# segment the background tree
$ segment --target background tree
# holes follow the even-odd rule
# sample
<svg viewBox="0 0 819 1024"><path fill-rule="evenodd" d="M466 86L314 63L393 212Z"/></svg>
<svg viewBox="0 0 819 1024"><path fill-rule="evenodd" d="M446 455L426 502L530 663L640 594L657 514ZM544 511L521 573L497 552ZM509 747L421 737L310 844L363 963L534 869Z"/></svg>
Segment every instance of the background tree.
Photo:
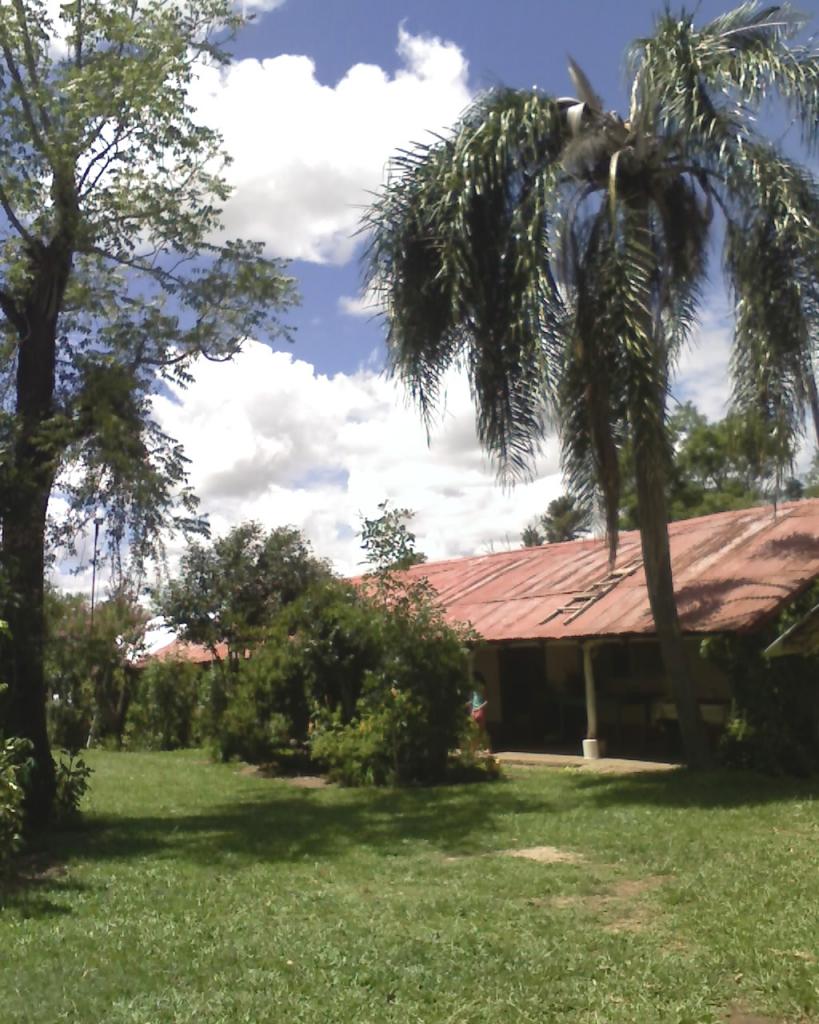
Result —
<svg viewBox="0 0 819 1024"><path fill-rule="evenodd" d="M11 593L5 609L11 638L3 659L10 690L4 712L6 730L32 740L36 763L27 804L34 819L48 816L55 783L45 724L43 580L47 507L55 484L71 503L70 529L104 509L110 543L127 540L137 558L148 552L159 529L169 522L193 526L194 499L184 487L184 460L180 449L151 419L150 396L159 377L185 384L193 358L228 359L244 337L268 335L280 329L275 313L292 299L292 287L278 263L264 258L260 245L238 241L217 244L220 205L227 195L219 135L197 122L186 93L198 63L228 60L222 45L238 22L229 0L79 0L60 7L67 34L58 41L42 0L10 0L0 6L0 458L1 558Z"/></svg>
<svg viewBox="0 0 819 1024"><path fill-rule="evenodd" d="M223 537L207 543L191 542L181 559L179 573L157 596L157 610L182 639L212 647L225 641L236 658L244 649L254 645L280 609L296 599L313 584L330 578L331 574L327 563L315 556L300 531L292 527L280 527L266 532L259 522L247 522L236 527Z"/></svg>
<svg viewBox="0 0 819 1024"><path fill-rule="evenodd" d="M375 571L398 570L426 562L426 555L415 550L416 537L407 525L414 517L415 513L407 508L389 508L389 501L385 500L378 505L380 515L371 519L362 517L361 544L366 556L366 561Z"/></svg>
<svg viewBox="0 0 819 1024"><path fill-rule="evenodd" d="M804 486L795 476L776 484L776 455L770 449L770 437L752 420L734 413L712 423L688 401L669 415L667 424L673 452L667 483L668 508L670 521L754 506L776 497L792 501L803 496ZM630 446L627 442L620 452L622 483L621 506L621 526L626 529L639 528L639 510L634 479Z"/></svg>
<svg viewBox="0 0 819 1024"><path fill-rule="evenodd" d="M65 594L49 586L46 591L46 621L45 674L47 693L47 720L53 745L75 750L94 740L109 739L120 745L134 687L137 657L142 653L148 614L127 592L120 591L97 603L92 617L89 599L83 594Z"/></svg>
<svg viewBox="0 0 819 1024"><path fill-rule="evenodd" d="M579 506L577 501L571 494L563 494L549 503L545 514L535 518L522 532L521 539L525 547L539 546L545 543L555 543L577 539L590 529L592 519L590 510Z"/></svg>
<svg viewBox="0 0 819 1024"><path fill-rule="evenodd" d="M689 13L662 13L652 36L636 41L630 54L631 106L624 116L606 110L581 69L570 65L577 98L556 99L536 90L495 89L478 99L450 134L397 156L392 175L366 218L372 231L364 282L379 292L386 314L389 366L409 387L427 421L436 407L442 376L453 362L466 366L476 406L479 437L508 474L531 468L550 414L558 426L569 489L588 508L599 497L605 513L612 560L616 555L621 483L619 451L627 440L631 446L648 595L690 765L709 760L676 610L668 540L666 484L671 455L666 402L673 361L691 332L706 277L708 246L716 209L725 221L724 265L735 303L734 372L736 406L753 414L772 438L781 473L804 418L819 311L816 268L819 203L815 178L759 133L754 113L771 94L780 97L800 124L808 146L819 139L819 59L815 48L790 44L806 23L786 5L766 7L751 1L699 28Z"/></svg>

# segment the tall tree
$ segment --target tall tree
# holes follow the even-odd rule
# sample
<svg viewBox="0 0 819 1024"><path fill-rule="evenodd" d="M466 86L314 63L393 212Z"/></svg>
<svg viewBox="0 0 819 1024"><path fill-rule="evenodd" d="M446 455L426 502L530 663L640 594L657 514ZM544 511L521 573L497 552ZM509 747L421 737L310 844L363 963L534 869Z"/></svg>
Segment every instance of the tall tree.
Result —
<svg viewBox="0 0 819 1024"><path fill-rule="evenodd" d="M137 669L135 665L136 657L142 652L148 614L126 591L119 591L98 602L92 612L89 600L84 595L63 593L49 586L46 591L46 623L45 672L52 740L57 745L74 748L104 737L121 742Z"/></svg>
<svg viewBox="0 0 819 1024"><path fill-rule="evenodd" d="M366 556L366 562L376 572L382 573L394 570L406 569L414 565L426 562L426 555L416 550L416 537L408 525L416 515L412 510L405 508L389 508L389 500L383 500L378 506L380 515L369 519L362 516L360 536L362 548Z"/></svg>
<svg viewBox="0 0 819 1024"><path fill-rule="evenodd" d="M522 544L526 547L539 546L545 543L555 543L577 539L590 529L592 517L590 509L581 507L572 494L564 494L549 502L545 513L537 517L525 527L521 535Z"/></svg>
<svg viewBox="0 0 819 1024"><path fill-rule="evenodd" d="M314 583L331 578L328 564L315 556L300 531L292 527L282 527L266 532L260 523L251 521L235 527L224 536L206 544L195 541L189 544L181 560L179 573L158 595L157 610L182 639L212 647L225 641L235 656L240 656L243 649L257 643L277 612L302 594Z"/></svg>
<svg viewBox="0 0 819 1024"><path fill-rule="evenodd" d="M734 372L736 404L753 409L773 437L782 463L802 422L818 316L816 267L819 203L815 178L759 133L754 113L771 94L778 95L800 123L808 146L819 140L819 55L793 42L805 23L787 5L764 7L752 0L700 28L688 12L661 14L652 36L637 41L630 52L631 106L624 116L606 110L582 70L570 63L576 99L502 88L479 97L450 134L397 156L389 180L366 217L372 233L366 259L365 282L378 291L386 311L389 366L408 386L427 420L436 408L443 373L454 363L466 366L476 406L479 436L507 473L526 472L539 448L549 416L557 422L570 490L587 506L599 497L605 510L612 560L616 556L620 486L619 447L630 441L640 513L643 558L652 613L675 700L688 763L702 766L709 759L676 611L668 540L666 485L670 455L666 402L674 358L691 333L701 294L715 209L725 222L724 266L735 298Z"/></svg>
<svg viewBox="0 0 819 1024"><path fill-rule="evenodd" d="M224 161L218 134L198 123L187 96L197 65L228 60L223 45L239 22L228 0L76 0L62 4L59 38L43 0L9 0L0 6L0 501L2 560L10 595L5 608L11 640L4 667L10 689L5 709L5 731L32 740L36 765L27 802L32 818L48 817L55 781L45 726L43 585L47 507L56 484L80 523L104 508L110 540L127 540L133 552L143 554L164 522L190 520L194 503L184 488L184 459L178 446L151 420L151 393L162 378L185 384L194 358L228 359L248 335L264 336L280 330L276 313L290 302L293 287L277 262L265 259L260 245L241 241L220 243L220 206L228 192L220 171Z"/></svg>
<svg viewBox="0 0 819 1024"><path fill-rule="evenodd" d="M673 450L673 457L667 480L667 495L670 520L677 520L729 510L745 508L779 498L789 500L801 497L805 488L800 481L792 477L780 483L776 482L776 452L766 431L754 420L732 413L712 423L689 402L682 405L669 415L667 425ZM638 527L640 521L630 445L625 444L621 450L621 527L629 529Z"/></svg>

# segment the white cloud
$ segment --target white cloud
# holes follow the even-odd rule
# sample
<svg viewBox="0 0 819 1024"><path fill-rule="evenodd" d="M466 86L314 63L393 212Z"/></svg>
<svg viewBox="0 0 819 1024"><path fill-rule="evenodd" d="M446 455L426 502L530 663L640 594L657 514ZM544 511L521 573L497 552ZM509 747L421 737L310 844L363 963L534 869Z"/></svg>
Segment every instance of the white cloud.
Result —
<svg viewBox="0 0 819 1024"><path fill-rule="evenodd" d="M182 441L191 463L191 479L217 534L244 520L256 517L268 527L290 523L304 529L318 553L332 558L340 572L356 572L361 556L356 536L360 514L372 515L386 496L396 505L414 509L419 548L433 559L518 545L522 526L560 492L555 442L550 444L535 481L506 492L496 484L494 471L481 452L475 435L473 411L465 382L454 374L449 380L447 408L429 446L416 410L405 403L395 384L364 369L352 375L321 376L310 364L252 342L231 365L201 364L195 368L195 380L185 393L183 406L166 398L155 399L155 411L164 429Z"/></svg>
<svg viewBox="0 0 819 1024"><path fill-rule="evenodd" d="M284 5L287 0L235 0L235 5L245 14L251 14L255 12L268 12Z"/></svg>
<svg viewBox="0 0 819 1024"><path fill-rule="evenodd" d="M351 296L341 296L338 300L338 308L341 313L348 316L359 318L370 318L376 316L382 311L382 307L375 295L368 293L363 295Z"/></svg>
<svg viewBox="0 0 819 1024"><path fill-rule="evenodd" d="M731 331L727 312L723 314L717 306L705 320L701 329L695 333L692 345L682 354L672 387L672 394L681 401L693 401L699 410L712 420L720 419L726 415L730 398L730 365Z"/></svg>
<svg viewBox="0 0 819 1024"><path fill-rule="evenodd" d="M456 45L434 37L414 36L401 27L397 50L403 64L393 76L372 64L355 64L333 87L320 82L310 57L286 54L264 60L244 59L225 69L204 68L191 96L205 122L221 131L233 162L226 173L235 190L225 209L226 233L263 239L273 254L322 262L346 262L353 253L362 210L383 179L388 160L398 148L451 125L470 101L467 61Z"/></svg>

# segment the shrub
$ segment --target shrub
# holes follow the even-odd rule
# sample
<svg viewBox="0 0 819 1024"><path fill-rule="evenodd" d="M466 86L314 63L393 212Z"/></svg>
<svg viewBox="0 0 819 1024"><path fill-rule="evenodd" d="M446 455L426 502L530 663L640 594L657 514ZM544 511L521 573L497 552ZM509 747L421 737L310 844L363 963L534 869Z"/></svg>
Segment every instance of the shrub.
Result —
<svg viewBox="0 0 819 1024"><path fill-rule="evenodd" d="M380 615L369 600L355 587L343 581L332 581L312 588L286 610L282 618L289 640L289 651L295 679L301 682L306 698L306 708L321 708L331 712L338 712L342 723L347 723L354 717L366 674L382 662L384 647L384 637ZM302 724L306 735L308 718L306 714Z"/></svg>
<svg viewBox="0 0 819 1024"><path fill-rule="evenodd" d="M65 595L49 587L46 593L46 637L44 664L48 695L47 710L49 734L52 747L74 749L85 747L88 741L118 746L122 740L127 712L137 674L130 658L142 645L146 615L143 610L121 593L98 604L92 621L88 599L80 595Z"/></svg>
<svg viewBox="0 0 819 1024"><path fill-rule="evenodd" d="M93 771L78 753L70 751L63 751L55 766L56 788L54 806L54 816L57 824L70 824L79 817L81 802L89 787L89 779Z"/></svg>
<svg viewBox="0 0 819 1024"><path fill-rule="evenodd" d="M26 740L14 738L5 738L0 730L0 875L7 873L14 856L22 844L25 820L24 805L25 792L24 787L26 774L32 763L30 756L31 744ZM7 632L6 623L0 619L0 637ZM0 682L0 703L8 687Z"/></svg>
<svg viewBox="0 0 819 1024"><path fill-rule="evenodd" d="M170 750L194 745L201 740L200 720L202 713L204 683L202 670L189 662L177 661L154 661L143 670L135 688L135 694L130 703L125 731L125 742L128 747L159 750Z"/></svg>
<svg viewBox="0 0 819 1024"><path fill-rule="evenodd" d="M251 657L223 667L214 680L209 702L207 731L217 755L224 759L238 757L256 763L282 760L282 753L306 744L312 709L319 708L346 723L354 716L365 673L380 661L381 646L368 604L352 586L334 580L314 586L280 613L266 631L262 642Z"/></svg>
<svg viewBox="0 0 819 1024"><path fill-rule="evenodd" d="M456 746L466 726L466 703L469 687L468 664L465 643L470 637L469 632L449 626L427 583L409 583L390 572L376 577L361 600L367 604L369 620L377 627L379 655L377 664L364 675L354 718L346 724L338 717L328 720L318 715L310 746L315 757L326 764L330 776L348 784L389 784L428 783L441 781L446 775L449 752Z"/></svg>
<svg viewBox="0 0 819 1024"><path fill-rule="evenodd" d="M277 751L306 736L308 714L304 685L293 659L286 631L280 623L269 630L264 642L251 658L220 666L214 674L210 696L207 731L215 752L224 760L236 757L255 763L266 763L272 760Z"/></svg>
<svg viewBox="0 0 819 1024"><path fill-rule="evenodd" d="M390 757L391 739L386 717L375 712L343 725L338 715L324 715L311 738L310 746L313 758L324 767L330 780L349 786L382 785L395 780L394 760Z"/></svg>
<svg viewBox="0 0 819 1024"><path fill-rule="evenodd" d="M334 580L312 588L279 614L252 657L223 667L213 678L207 714L207 731L216 753L223 759L238 757L257 763L282 762L284 752L299 752L306 744L314 760L338 780L350 785L426 783L440 780L446 775L449 752L456 746L467 719L468 670L465 643L472 635L448 625L426 582L411 584L387 571L359 589Z"/></svg>
<svg viewBox="0 0 819 1024"><path fill-rule="evenodd" d="M54 747L72 750L78 750L86 745L91 728L92 716L89 706L79 706L71 701L52 695L47 705L47 721L50 744Z"/></svg>
<svg viewBox="0 0 819 1024"><path fill-rule="evenodd" d="M817 659L797 657L765 659L761 652L779 629L775 629L770 636L722 636L710 638L702 644L703 653L729 675L732 681L733 701L732 715L720 742L719 757L726 766L755 770L770 774L809 775L819 770L819 704L816 687Z"/></svg>
<svg viewBox="0 0 819 1024"><path fill-rule="evenodd" d="M25 774L31 763L29 755L30 745L27 741L19 739L0 739L0 875L7 872L14 856L21 846L24 826L24 785Z"/></svg>

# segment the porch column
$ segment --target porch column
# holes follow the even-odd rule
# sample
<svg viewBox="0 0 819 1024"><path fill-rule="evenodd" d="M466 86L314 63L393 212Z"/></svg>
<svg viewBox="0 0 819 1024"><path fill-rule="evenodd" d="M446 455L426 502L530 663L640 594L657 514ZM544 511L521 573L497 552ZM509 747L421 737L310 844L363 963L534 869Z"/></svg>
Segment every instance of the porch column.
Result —
<svg viewBox="0 0 819 1024"><path fill-rule="evenodd" d="M585 687L585 695L587 718L587 735L583 742L583 757L590 759L595 759L601 757L597 735L597 706L592 654L593 646L591 641L585 641L582 646Z"/></svg>

